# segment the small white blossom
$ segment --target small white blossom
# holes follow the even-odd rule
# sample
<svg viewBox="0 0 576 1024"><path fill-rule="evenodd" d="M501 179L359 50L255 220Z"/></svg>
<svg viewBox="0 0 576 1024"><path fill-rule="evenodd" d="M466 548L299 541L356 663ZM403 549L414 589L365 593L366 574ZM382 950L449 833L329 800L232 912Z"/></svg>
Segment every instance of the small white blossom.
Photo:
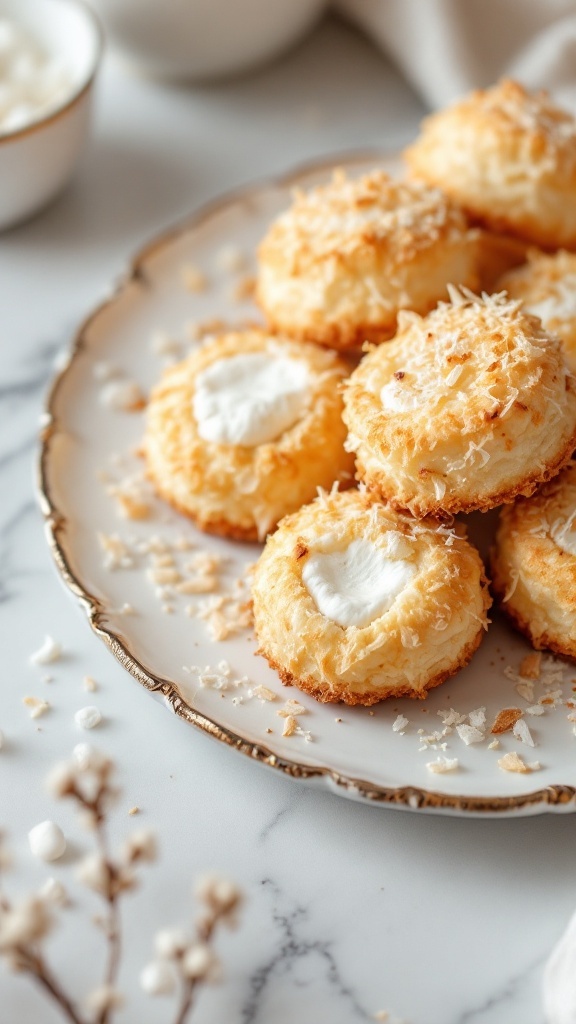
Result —
<svg viewBox="0 0 576 1024"><path fill-rule="evenodd" d="M61 829L57 824L50 820L46 820L33 827L28 834L28 838L31 851L33 855L45 861L52 861L57 859L63 855L66 849L66 839Z"/></svg>
<svg viewBox="0 0 576 1024"><path fill-rule="evenodd" d="M156 934L154 943L156 954L160 957L166 959L172 959L181 955L188 946L190 941L188 936L184 930L179 928L167 928L161 930Z"/></svg>
<svg viewBox="0 0 576 1024"><path fill-rule="evenodd" d="M51 770L46 779L46 784L49 791L55 798L62 798L74 792L76 784L76 774L74 768L66 762L58 762Z"/></svg>
<svg viewBox="0 0 576 1024"><path fill-rule="evenodd" d="M100 1014L105 1011L117 1009L121 1008L124 1003L124 998L120 992L111 985L103 985L98 988L93 990L88 996L86 1000L87 1008L96 1014Z"/></svg>
<svg viewBox="0 0 576 1024"><path fill-rule="evenodd" d="M175 978L173 970L169 964L162 960L150 962L142 971L140 975L140 983L143 990L149 995L155 996L162 995L168 995L173 992L175 985Z"/></svg>
<svg viewBox="0 0 576 1024"><path fill-rule="evenodd" d="M61 882L53 877L49 877L41 888L39 894L42 899L59 906L67 906L70 902L67 891Z"/></svg>
<svg viewBox="0 0 576 1024"><path fill-rule="evenodd" d="M185 953L182 962L182 969L184 976L192 980L209 979L213 977L218 966L218 962L214 954L208 945L204 943L194 943Z"/></svg>
<svg viewBox="0 0 576 1024"><path fill-rule="evenodd" d="M126 841L123 849L124 857L129 864L138 861L152 862L156 860L157 854L157 843L154 833L146 829L142 829L133 833Z"/></svg>
<svg viewBox="0 0 576 1024"><path fill-rule="evenodd" d="M25 900L20 904L1 913L0 920L0 952L8 952L15 947L22 946L39 941L48 934L53 925L53 919L44 902L39 897L33 897Z"/></svg>
<svg viewBox="0 0 576 1024"><path fill-rule="evenodd" d="M242 894L236 885L227 878L214 874L207 874L198 879L195 888L195 895L210 906L214 910L220 913L230 912L238 906L242 898Z"/></svg>
<svg viewBox="0 0 576 1024"><path fill-rule="evenodd" d="M105 895L108 891L110 879L110 872L105 860L99 853L92 853L83 858L78 866L77 873L78 879L89 888L101 894Z"/></svg>

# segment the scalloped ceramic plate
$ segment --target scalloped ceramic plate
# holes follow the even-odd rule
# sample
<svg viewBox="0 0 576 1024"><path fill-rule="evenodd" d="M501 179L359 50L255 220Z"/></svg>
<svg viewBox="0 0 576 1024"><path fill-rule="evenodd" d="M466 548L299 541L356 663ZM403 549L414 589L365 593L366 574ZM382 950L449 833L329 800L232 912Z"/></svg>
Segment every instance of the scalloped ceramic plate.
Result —
<svg viewBox="0 0 576 1024"><path fill-rule="evenodd" d="M342 794L382 804L459 814L533 814L547 810L568 811L576 808L576 738L564 703L536 718L526 714L536 745L529 748L509 733L500 738L500 749L489 749L489 726L484 742L466 747L455 730L435 743L422 739L443 728L438 712L454 708L462 715L484 706L489 725L503 706L529 706L504 671L507 665L516 669L529 648L497 618L470 666L421 701L397 700L370 709L321 705L291 689L284 689L264 660L254 656L255 641L246 630L217 642L196 612L215 595L185 595L174 591L169 575L157 574L172 557L178 572L198 574L190 565L203 551L224 558L219 584L229 594L259 550L206 536L156 499L150 499L151 517L139 521L122 519L114 486L125 487L126 475L143 473L135 452L142 436L142 413L112 410L104 401L107 371L122 380L136 382L146 395L161 372L168 348L182 355L191 348L189 323L219 318L235 323L260 316L249 300L238 298L242 275L230 267L246 257L245 274L254 269L254 250L272 217L288 204L291 186L313 184L327 177L327 165L295 173L277 182L262 184L216 202L145 248L111 297L80 328L68 363L57 379L49 397L41 460L41 493L50 545L62 577L84 606L93 627L128 671L185 719L256 760L298 778L321 781ZM551 661L552 669L534 686L534 703L558 686L553 673L561 671L563 700L572 695L571 668ZM283 718L277 713L287 699L298 697L306 707L297 735L282 737ZM512 749L541 767L523 775L500 770L497 759ZM339 161L355 173L377 164L394 172L397 161L381 155ZM471 532L482 548L488 541L494 517L471 517ZM459 760L458 770L433 775L425 765L442 755ZM194 278L194 267L204 273L208 287L195 293L183 285ZM250 694L259 683L275 692L276 701L264 701ZM98 536L118 537L125 550L109 540L107 558ZM204 686L195 667L217 669ZM401 734L391 728L400 713L409 720ZM158 341L158 331L175 341L173 346ZM127 603L136 614L125 614Z"/></svg>

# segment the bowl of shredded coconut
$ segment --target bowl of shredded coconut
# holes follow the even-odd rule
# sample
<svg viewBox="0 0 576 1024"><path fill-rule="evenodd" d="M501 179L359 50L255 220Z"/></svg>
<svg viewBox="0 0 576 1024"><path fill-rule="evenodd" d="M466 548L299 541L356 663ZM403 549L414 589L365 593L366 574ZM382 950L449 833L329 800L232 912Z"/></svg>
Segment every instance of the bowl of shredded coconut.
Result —
<svg viewBox="0 0 576 1024"><path fill-rule="evenodd" d="M102 37L98 21L90 10L76 0L0 0L0 230L6 229L30 217L60 192L72 175L84 146L89 129L93 84L102 51Z"/></svg>

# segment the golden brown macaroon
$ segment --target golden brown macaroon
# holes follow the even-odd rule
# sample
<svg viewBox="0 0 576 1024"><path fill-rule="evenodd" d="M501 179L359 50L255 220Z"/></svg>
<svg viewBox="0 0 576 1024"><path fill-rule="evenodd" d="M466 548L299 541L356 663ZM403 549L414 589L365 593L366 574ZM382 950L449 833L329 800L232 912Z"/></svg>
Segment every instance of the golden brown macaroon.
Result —
<svg viewBox="0 0 576 1024"><path fill-rule="evenodd" d="M411 174L417 179L442 188L475 219L496 231L509 232L544 248L576 248L576 121L572 115L558 107L545 92L531 94L516 82L504 80L489 89L475 91L452 106L433 115L423 122L421 134L404 154Z"/></svg>
<svg viewBox="0 0 576 1024"><path fill-rule="evenodd" d="M477 233L469 230L465 216L438 189L393 179L379 170L355 179L349 179L341 172L336 172L330 183L307 192L296 192L293 205L274 222L259 248L259 271L256 294L271 329L337 349L356 349L366 340L376 343L393 336L399 309L408 308L425 314L445 295L448 282L476 287Z"/></svg>
<svg viewBox="0 0 576 1024"><path fill-rule="evenodd" d="M576 382L564 363L559 340L543 331L539 320L522 311L520 301L508 301L503 295L478 297L453 290L451 303L444 303L426 317L403 313L395 340L370 352L350 377L346 387L344 419L350 431L346 446L356 453L357 476L378 495L399 509L408 509L417 517L433 514L441 517L477 509L484 511L522 494L528 495L561 469L576 446Z"/></svg>
<svg viewBox="0 0 576 1024"><path fill-rule="evenodd" d="M495 545L491 553L494 592L500 600L502 608L516 627L539 649L550 649L559 654L576 658L576 462L571 462L562 473L529 499L520 499L513 505L502 509Z"/></svg>
<svg viewBox="0 0 576 1024"><path fill-rule="evenodd" d="M362 491L326 494L284 519L268 541L255 569L252 588L255 623L260 652L286 684L293 684L322 701L370 705L391 696L422 697L467 663L481 641L490 602L481 558L466 538L461 524L450 530L434 521L420 521L397 513Z"/></svg>
<svg viewBox="0 0 576 1024"><path fill-rule="evenodd" d="M545 329L561 338L567 364L572 372L576 374L576 255L562 250L553 255L547 255L535 249L528 253L527 263L501 277L496 287L497 291L506 290L510 298L520 299L528 312L540 318Z"/></svg>
<svg viewBox="0 0 576 1024"><path fill-rule="evenodd" d="M339 384L349 370L334 354L306 344L268 335L265 331L253 330L222 335L194 352L187 360L166 370L149 403L144 448L149 474L159 494L183 513L193 518L201 529L242 540L263 539L282 517L313 498L318 486L329 487L336 480L350 479L353 459L344 451L345 428L341 419L342 401Z"/></svg>

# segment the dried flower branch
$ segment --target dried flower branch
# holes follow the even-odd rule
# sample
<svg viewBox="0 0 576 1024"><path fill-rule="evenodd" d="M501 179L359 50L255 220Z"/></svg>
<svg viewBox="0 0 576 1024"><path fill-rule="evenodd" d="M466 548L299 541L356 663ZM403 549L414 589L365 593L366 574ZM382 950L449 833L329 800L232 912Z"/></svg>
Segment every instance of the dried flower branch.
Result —
<svg viewBox="0 0 576 1024"><path fill-rule="evenodd" d="M181 928L165 929L157 933L155 940L157 959L148 964L141 973L141 986L150 995L171 995L178 981L180 996L174 1024L184 1024L192 1008L197 986L218 980L220 972L220 964L213 949L213 940L220 925L235 927L237 923L237 913L242 901L242 895L236 886L228 880L216 875L207 875L199 880L196 886L195 895L202 904L202 909L196 921L193 937Z"/></svg>
<svg viewBox="0 0 576 1024"><path fill-rule="evenodd" d="M61 884L49 879L40 891L13 906L0 885L0 954L12 970L27 973L57 1005L66 1019L74 1024L110 1024L115 1013L123 1004L123 997L117 986L122 949L119 901L122 896L138 886L137 867L157 859L156 837L149 830L139 829L127 838L116 857L111 854L107 833L108 814L118 794L112 780L114 763L85 742L74 747L73 760L56 765L47 781L52 795L59 799L71 799L76 803L83 825L94 833L95 850L81 860L77 872L78 879L104 901L106 912L100 923L106 936L107 952L102 983L87 996L85 1014L74 1004L48 964L42 949L43 942L56 926L55 908L68 906L67 893ZM174 992L178 980L180 997L175 1020L176 1024L186 1024L198 985L217 979L219 963L211 945L219 924L234 925L241 900L240 892L227 880L212 876L199 882L197 895L203 906L192 937L178 929L159 931L155 942L157 957L141 974L141 985L151 995L165 995ZM0 832L0 876L10 865Z"/></svg>

